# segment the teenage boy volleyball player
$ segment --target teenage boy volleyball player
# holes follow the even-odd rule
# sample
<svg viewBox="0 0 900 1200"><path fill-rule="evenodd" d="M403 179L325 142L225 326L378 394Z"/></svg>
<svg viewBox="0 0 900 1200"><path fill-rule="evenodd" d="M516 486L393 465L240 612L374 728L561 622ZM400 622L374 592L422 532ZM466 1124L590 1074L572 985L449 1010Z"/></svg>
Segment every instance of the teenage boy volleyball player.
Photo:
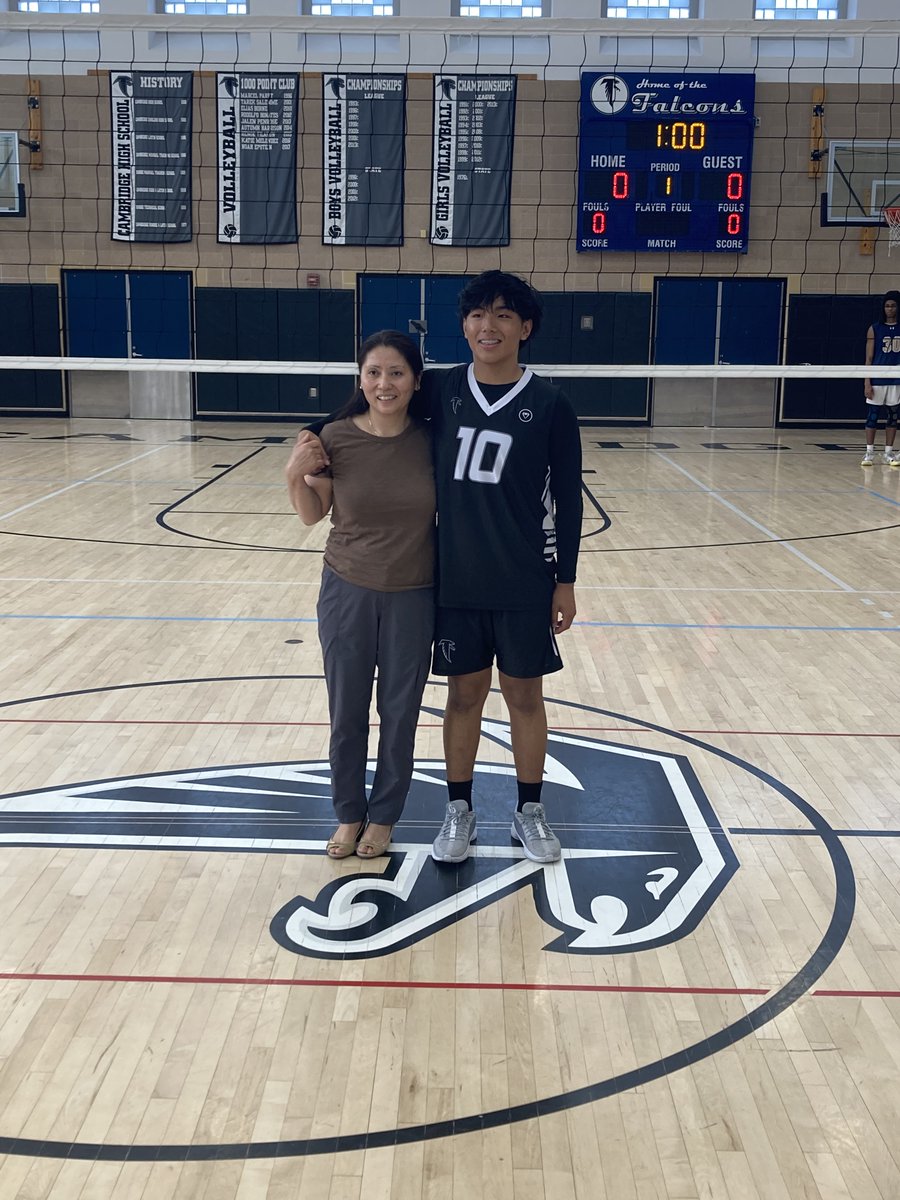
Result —
<svg viewBox="0 0 900 1200"><path fill-rule="evenodd" d="M447 812L431 853L438 862L460 862L466 858L478 824L472 805L472 784L482 716L496 659L501 691L509 713L519 800L510 831L533 862L552 862L560 858L560 843L548 824L541 800L547 733L542 677L563 667L555 637L570 627L576 612L574 586L582 516L580 435L574 411L562 391L519 365L520 348L539 330L542 312L539 296L518 276L491 270L471 281L459 296L459 318L473 358L471 364L426 372L422 382L432 417L438 504L438 597L433 672L448 676L448 696L443 729L448 787Z"/></svg>

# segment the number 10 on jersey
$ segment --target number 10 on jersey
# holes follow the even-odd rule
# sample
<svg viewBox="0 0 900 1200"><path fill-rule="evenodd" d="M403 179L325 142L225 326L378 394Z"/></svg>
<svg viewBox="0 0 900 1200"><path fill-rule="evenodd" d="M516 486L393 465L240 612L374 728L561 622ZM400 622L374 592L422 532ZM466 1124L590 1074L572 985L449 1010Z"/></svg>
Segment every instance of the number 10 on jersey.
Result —
<svg viewBox="0 0 900 1200"><path fill-rule="evenodd" d="M512 437L506 433L489 430L477 430L471 427L461 426L456 434L460 443L455 463L453 477L456 481L469 480L476 483L495 484L499 482L512 445Z"/></svg>

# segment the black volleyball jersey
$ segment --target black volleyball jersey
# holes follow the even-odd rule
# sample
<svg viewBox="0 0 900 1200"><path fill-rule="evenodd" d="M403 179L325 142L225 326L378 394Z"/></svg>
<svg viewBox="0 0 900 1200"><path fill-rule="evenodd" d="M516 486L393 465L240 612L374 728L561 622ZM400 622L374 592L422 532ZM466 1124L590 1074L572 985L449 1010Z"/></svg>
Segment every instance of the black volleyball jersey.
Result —
<svg viewBox="0 0 900 1200"><path fill-rule="evenodd" d="M872 328L874 335L874 352L872 365L876 367L900 367L900 324L889 325L882 322L874 322ZM886 377L871 378L870 383L875 386L897 385L900 381L900 376L895 372Z"/></svg>
<svg viewBox="0 0 900 1200"><path fill-rule="evenodd" d="M478 386L472 365L426 371L422 384L432 417L438 514L438 603L446 608L523 609L548 605L556 582L574 583L582 516L580 435L573 408L561 390L526 369L521 378L502 392L497 386Z"/></svg>

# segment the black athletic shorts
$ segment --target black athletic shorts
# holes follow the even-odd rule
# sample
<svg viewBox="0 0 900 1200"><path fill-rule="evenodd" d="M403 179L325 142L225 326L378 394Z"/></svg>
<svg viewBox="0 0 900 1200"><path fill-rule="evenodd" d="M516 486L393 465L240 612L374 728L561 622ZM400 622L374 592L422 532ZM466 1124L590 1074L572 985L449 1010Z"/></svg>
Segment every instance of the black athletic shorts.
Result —
<svg viewBox="0 0 900 1200"><path fill-rule="evenodd" d="M457 609L437 607L436 628L432 671L436 674L455 676L478 672L491 667L495 659L500 672L515 678L535 678L561 670L563 665L551 627L549 607L537 609L517 610Z"/></svg>

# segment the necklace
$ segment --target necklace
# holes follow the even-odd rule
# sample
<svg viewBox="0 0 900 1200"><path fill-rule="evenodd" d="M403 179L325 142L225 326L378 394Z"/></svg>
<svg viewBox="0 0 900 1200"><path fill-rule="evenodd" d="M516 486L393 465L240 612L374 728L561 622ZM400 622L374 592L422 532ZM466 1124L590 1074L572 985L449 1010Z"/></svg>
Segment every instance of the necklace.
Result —
<svg viewBox="0 0 900 1200"><path fill-rule="evenodd" d="M407 418L402 428L395 433L382 433L377 429L372 420L371 409L367 409L366 416L368 426L374 436L381 438L397 436L398 434L403 432L408 425L409 421Z"/></svg>

